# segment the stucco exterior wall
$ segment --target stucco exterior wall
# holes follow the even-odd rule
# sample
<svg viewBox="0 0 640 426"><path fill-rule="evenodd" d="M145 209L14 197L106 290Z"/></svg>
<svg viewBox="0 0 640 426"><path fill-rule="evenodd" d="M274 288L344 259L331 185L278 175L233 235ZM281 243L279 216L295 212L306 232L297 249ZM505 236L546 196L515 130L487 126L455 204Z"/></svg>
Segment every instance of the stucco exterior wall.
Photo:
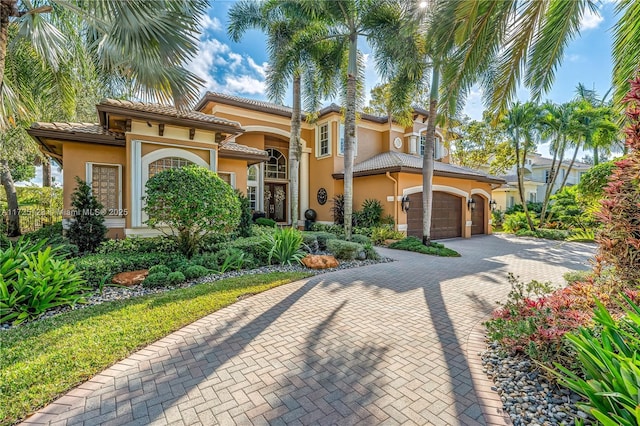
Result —
<svg viewBox="0 0 640 426"><path fill-rule="evenodd" d="M218 160L218 171L222 173L222 172L233 173L235 181L234 189L238 189L245 195L247 191L247 163L245 160L222 158Z"/></svg>

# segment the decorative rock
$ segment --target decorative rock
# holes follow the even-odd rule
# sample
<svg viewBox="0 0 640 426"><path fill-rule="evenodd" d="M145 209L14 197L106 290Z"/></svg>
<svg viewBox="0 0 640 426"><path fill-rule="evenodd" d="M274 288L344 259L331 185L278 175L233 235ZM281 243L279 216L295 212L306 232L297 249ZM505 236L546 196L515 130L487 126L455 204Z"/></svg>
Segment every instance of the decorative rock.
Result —
<svg viewBox="0 0 640 426"><path fill-rule="evenodd" d="M339 266L339 264L335 257L330 255L308 255L303 258L301 262L308 268L313 269L321 269L334 268Z"/></svg>
<svg viewBox="0 0 640 426"><path fill-rule="evenodd" d="M146 278L148 274L148 270L144 269L145 270L139 270L127 272L123 272L115 275L112 280L113 283L120 285L127 286L131 286L140 284Z"/></svg>

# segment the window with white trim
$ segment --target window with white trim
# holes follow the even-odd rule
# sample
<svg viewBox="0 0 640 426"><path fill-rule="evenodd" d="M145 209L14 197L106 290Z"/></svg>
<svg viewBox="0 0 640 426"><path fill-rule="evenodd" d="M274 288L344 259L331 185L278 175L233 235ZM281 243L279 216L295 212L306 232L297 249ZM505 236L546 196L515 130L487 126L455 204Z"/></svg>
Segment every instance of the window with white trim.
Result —
<svg viewBox="0 0 640 426"><path fill-rule="evenodd" d="M248 167L247 172L247 197L249 201L250 207L252 211L258 211L258 198L257 198L259 182L258 181L259 173L259 169L258 165L253 165Z"/></svg>
<svg viewBox="0 0 640 426"><path fill-rule="evenodd" d="M266 150L269 155L269 159L265 166L265 179L287 179L287 161L285 156L281 152L276 149L268 148Z"/></svg>
<svg viewBox="0 0 640 426"><path fill-rule="evenodd" d="M149 164L148 177L151 178L156 174L166 170L181 168L190 165L195 164L190 161L183 158L177 157L166 157L157 160Z"/></svg>
<svg viewBox="0 0 640 426"><path fill-rule="evenodd" d="M317 126L316 149L316 156L319 157L330 156L330 123L324 123Z"/></svg>
<svg viewBox="0 0 640 426"><path fill-rule="evenodd" d="M344 133L345 125L341 122L339 126L338 141L338 155L344 155L345 143ZM357 127L356 128L356 136L354 142L354 156L357 156L358 148Z"/></svg>
<svg viewBox="0 0 640 426"><path fill-rule="evenodd" d="M424 156L425 147L426 143L426 132L424 132L420 134L419 150L419 155ZM434 149L433 154L434 158L438 158L436 155L438 151L438 147L441 143L441 140L439 136L435 134L434 145Z"/></svg>
<svg viewBox="0 0 640 426"><path fill-rule="evenodd" d="M121 197L121 191L122 187L121 178L121 165L107 164L87 163L88 168L87 173L87 180L92 189L92 194L102 205L108 216L120 216L119 212L122 210Z"/></svg>
<svg viewBox="0 0 640 426"><path fill-rule="evenodd" d="M231 172L226 172L221 171L217 172L217 174L221 179L235 189L235 173Z"/></svg>
<svg viewBox="0 0 640 426"><path fill-rule="evenodd" d="M530 194L529 192L529 202L534 203L536 202L536 193L531 192Z"/></svg>

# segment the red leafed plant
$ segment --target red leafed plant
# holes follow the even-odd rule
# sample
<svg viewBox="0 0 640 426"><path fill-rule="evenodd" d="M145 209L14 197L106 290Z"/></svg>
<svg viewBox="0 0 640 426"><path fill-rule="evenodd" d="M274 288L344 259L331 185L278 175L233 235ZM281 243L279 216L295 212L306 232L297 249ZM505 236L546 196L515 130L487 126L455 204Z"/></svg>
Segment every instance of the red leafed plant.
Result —
<svg viewBox="0 0 640 426"><path fill-rule="evenodd" d="M610 265L614 267L619 279L636 284L640 278L640 76L631 82L631 89L623 101L627 103L627 115L629 124L625 131L626 143L629 153L625 158L615 163L616 167L612 173L609 184L605 188L605 196L603 200L599 218L603 226L597 238L599 245L596 272L600 271L603 266Z"/></svg>

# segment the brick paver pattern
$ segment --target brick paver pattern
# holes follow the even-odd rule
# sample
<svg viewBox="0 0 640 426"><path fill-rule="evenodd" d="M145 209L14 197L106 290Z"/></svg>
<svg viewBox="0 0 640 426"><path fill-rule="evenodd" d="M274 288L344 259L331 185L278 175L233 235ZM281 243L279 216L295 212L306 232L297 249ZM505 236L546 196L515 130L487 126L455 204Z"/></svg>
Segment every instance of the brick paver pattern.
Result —
<svg viewBox="0 0 640 426"><path fill-rule="evenodd" d="M462 253L461 258L442 258L385 249L378 250L397 261L324 274L250 297L208 316L133 354L28 418L24 424L79 425L153 425L350 424L396 424L443 425L508 424L489 380L482 375L479 354L483 339L471 336L508 292L507 273L512 272L524 280L537 279L562 284L562 274L570 269L587 269L595 248L584 244L525 239L496 235L446 241L446 245Z"/></svg>

